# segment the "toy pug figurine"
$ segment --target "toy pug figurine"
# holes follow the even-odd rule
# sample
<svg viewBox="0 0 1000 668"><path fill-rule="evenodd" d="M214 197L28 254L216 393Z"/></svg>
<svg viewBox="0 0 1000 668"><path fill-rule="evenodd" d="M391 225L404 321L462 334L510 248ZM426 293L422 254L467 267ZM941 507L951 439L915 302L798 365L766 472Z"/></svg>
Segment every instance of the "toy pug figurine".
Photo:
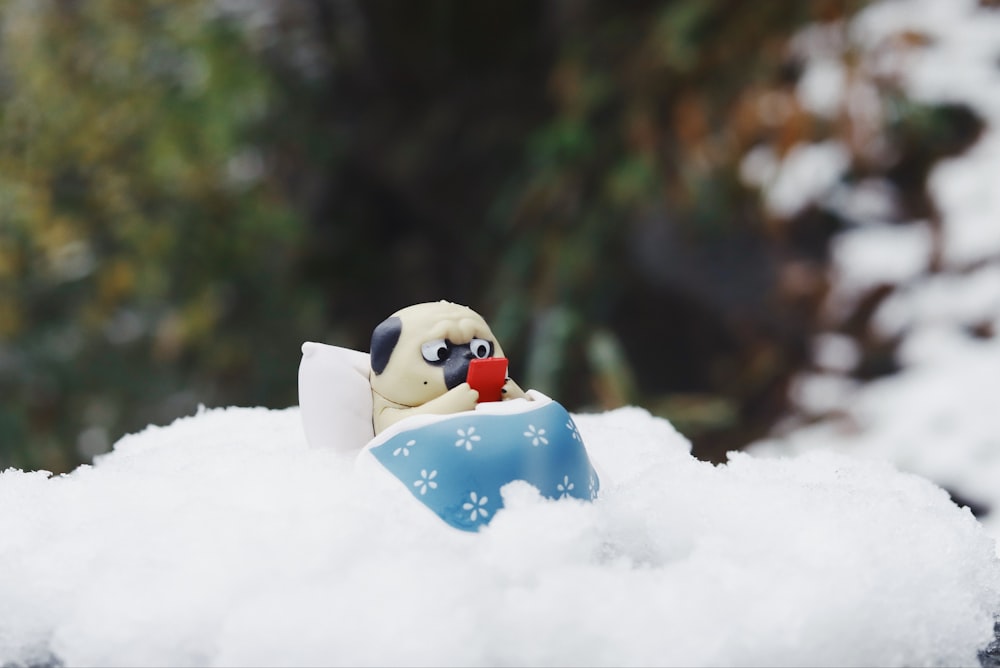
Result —
<svg viewBox="0 0 1000 668"><path fill-rule="evenodd" d="M529 398L507 375L503 351L484 319L472 309L445 301L414 304L398 311L377 326L373 332L370 351L374 430L376 435L393 423L413 414L450 414L474 409L477 403L493 392L501 399ZM491 360L499 364L500 370L488 372L486 363L480 365L479 360ZM470 376L470 366L474 373L482 370L484 375L499 374L495 379L476 380L477 372Z"/></svg>

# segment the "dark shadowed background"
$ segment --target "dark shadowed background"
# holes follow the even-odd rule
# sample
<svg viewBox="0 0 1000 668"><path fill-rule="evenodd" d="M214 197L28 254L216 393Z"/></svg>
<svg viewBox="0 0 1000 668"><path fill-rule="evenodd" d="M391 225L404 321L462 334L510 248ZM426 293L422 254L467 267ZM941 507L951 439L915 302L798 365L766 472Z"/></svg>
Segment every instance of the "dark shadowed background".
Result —
<svg viewBox="0 0 1000 668"><path fill-rule="evenodd" d="M581 412L635 403L669 419L694 442L696 456L714 461L763 434L785 413L790 376L810 364L809 339L823 324L820 305L829 287L829 238L852 222L818 206L778 215L740 175L741 162L753 147L770 146L780 156L802 142L838 137L851 149L851 180L877 176L896 189L899 220L935 217L923 184L931 163L970 144L980 126L964 107L923 107L901 97L894 81L874 81L884 111L863 134L850 118L821 119L805 111L794 96L801 66L792 39L807 23L836 27L865 4L859 1L759 2L712 0L601 2L594 0L515 1L11 0L0 9L0 465L66 471L106 450L120 435L192 413L199 404L294 406L300 343L312 340L367 350L371 329L391 312L411 303L444 298L469 305L488 318L511 360L512 376ZM859 378L893 371L893 342L866 338L877 289L839 327L862 344Z"/></svg>

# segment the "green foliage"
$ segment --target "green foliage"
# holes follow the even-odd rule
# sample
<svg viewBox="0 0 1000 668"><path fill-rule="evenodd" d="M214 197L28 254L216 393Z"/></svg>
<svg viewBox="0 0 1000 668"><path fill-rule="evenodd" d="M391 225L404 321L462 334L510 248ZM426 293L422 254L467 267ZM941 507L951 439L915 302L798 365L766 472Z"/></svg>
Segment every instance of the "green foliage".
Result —
<svg viewBox="0 0 1000 668"><path fill-rule="evenodd" d="M740 185L735 173L740 159L751 146L777 132L753 111L761 96L787 92L785 44L789 33L822 9L815 4L681 1L620 6L581 3L574 18L555 29L557 45L548 85L555 114L528 138L525 160L489 218L492 229L505 236L496 280L487 289L487 303L505 320L526 324L511 328L509 350L528 357L527 383L578 405L603 406L639 402L686 425L689 435L724 434L712 457L758 430L774 413L747 414L743 408L766 395L777 406L788 375L804 360L803 340L812 320L808 313L781 333L772 326L782 308L773 278L734 300L727 285L744 273L777 275L776 257L795 252L781 235L769 232L753 195ZM638 243L663 258L647 261L674 268L643 268L635 257ZM730 268L716 259L734 239L746 241ZM669 361L675 357L694 357L683 364ZM611 349L621 352L611 357L599 353ZM771 245L772 253L754 252ZM687 256L701 261L677 262Z"/></svg>
<svg viewBox="0 0 1000 668"><path fill-rule="evenodd" d="M86 3L16 2L5 5L2 18L3 117L0 121L0 300L0 397L0 462L62 471L76 463L75 445L100 452L106 439L192 409L196 401L213 402L237 386L247 402L293 404L281 357L295 358L298 336L293 327L308 317L308 303L288 283L302 225L263 174L254 135L267 114L273 84L253 62L241 34L198 2L100 0Z"/></svg>
<svg viewBox="0 0 1000 668"><path fill-rule="evenodd" d="M0 463L65 470L125 432L191 412L196 404L292 405L299 344L308 339L366 349L373 325L408 303L445 298L471 305L492 321L521 384L550 393L575 410L638 403L669 417L694 438L697 454L716 459L767 429L784 408L788 378L807 361L807 345L825 289L825 244L832 222L807 214L794 221L774 221L738 177L740 159L756 144L783 150L839 129L811 118L793 103L796 74L788 38L808 21L844 18L863 3L822 0L795 3L682 0L631 3L437 0L407 4L388 0L219 3L202 0L19 0L0 7ZM898 144L951 126L900 99L888 137Z"/></svg>

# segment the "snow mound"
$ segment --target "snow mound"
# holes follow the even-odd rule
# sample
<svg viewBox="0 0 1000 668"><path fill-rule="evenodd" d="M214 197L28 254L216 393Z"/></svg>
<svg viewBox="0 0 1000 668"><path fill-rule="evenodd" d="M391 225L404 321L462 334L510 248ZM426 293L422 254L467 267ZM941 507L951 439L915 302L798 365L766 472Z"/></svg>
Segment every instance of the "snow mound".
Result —
<svg viewBox="0 0 1000 668"><path fill-rule="evenodd" d="M816 423L753 444L749 451L758 456L785 456L821 450L891 462L899 468L929 478L950 489L960 491L962 498L990 510L982 519L985 527L996 539L1000 534L1000 413L996 409L996 397L1000 395L1000 340L975 341L956 336L949 328L927 329L909 339L902 353L910 364L906 371L851 389L841 403L842 417Z"/></svg>
<svg viewBox="0 0 1000 668"><path fill-rule="evenodd" d="M717 467L690 457L688 442L667 423L635 408L574 417L603 479L598 501L546 500L524 482L504 487L505 509L478 535L453 530L420 505L381 491L348 454L306 447L298 410L211 409L122 439L110 454L65 476L6 470L0 482L0 665L57 662L80 665L971 665L992 637L994 615L1000 608L1000 567L992 542L968 511L952 505L944 491L916 476L896 472L886 464L853 460L829 453L774 460L734 454L728 464Z"/></svg>

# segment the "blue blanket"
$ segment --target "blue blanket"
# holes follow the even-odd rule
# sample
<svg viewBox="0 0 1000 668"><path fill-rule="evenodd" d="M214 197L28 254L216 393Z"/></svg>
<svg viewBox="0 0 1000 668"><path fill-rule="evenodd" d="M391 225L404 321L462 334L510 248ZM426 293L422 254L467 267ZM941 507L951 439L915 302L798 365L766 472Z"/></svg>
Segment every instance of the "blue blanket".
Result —
<svg viewBox="0 0 1000 668"><path fill-rule="evenodd" d="M600 483L572 417L559 403L534 392L535 401L519 400L480 405L479 410L441 416L418 416L397 423L374 439L366 449L419 500L451 526L472 532L489 522L503 505L499 489L511 481L523 480L535 486L543 496L555 499L566 497L588 500L596 498Z"/></svg>

